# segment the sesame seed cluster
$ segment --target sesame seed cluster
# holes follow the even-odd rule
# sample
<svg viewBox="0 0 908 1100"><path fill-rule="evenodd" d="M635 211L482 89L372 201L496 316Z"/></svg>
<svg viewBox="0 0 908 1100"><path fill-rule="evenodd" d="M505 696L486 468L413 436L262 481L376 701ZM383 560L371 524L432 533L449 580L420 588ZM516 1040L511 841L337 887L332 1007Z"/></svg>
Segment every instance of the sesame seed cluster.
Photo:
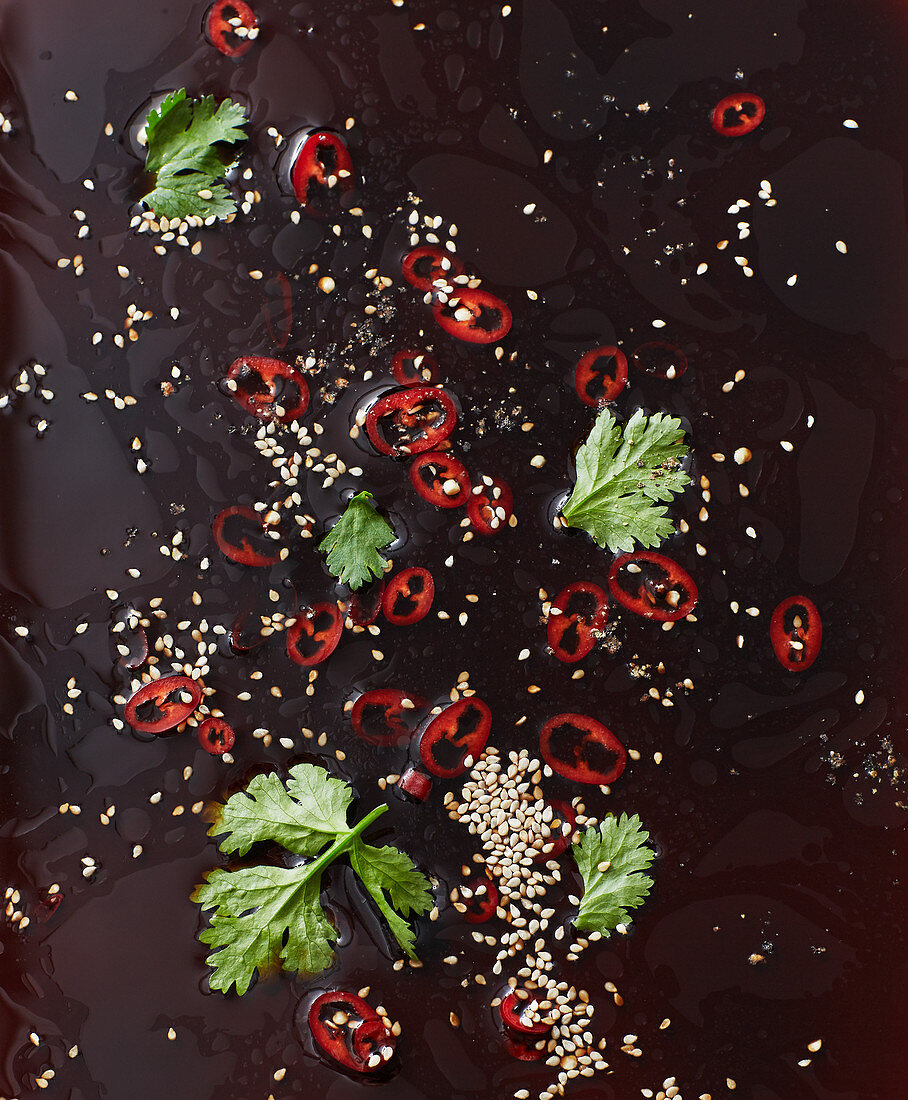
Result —
<svg viewBox="0 0 908 1100"><path fill-rule="evenodd" d="M499 903L495 916L508 927L496 937L473 931L475 941L499 948L490 972L501 976L507 962L521 953L524 965L506 979L507 990L490 1001L496 1009L511 992L520 1003L523 1024L550 1028L548 1035L533 1042L546 1064L558 1071L554 1080L538 1094L538 1100L549 1100L562 1094L570 1079L588 1077L609 1067L603 1056L608 1041L595 1037L590 1029L594 1011L588 991L555 978L556 964L547 937L556 908L544 905L547 890L560 885L562 877L558 861L546 858L552 851L562 823L544 799L540 784L550 769L523 749L509 752L505 759L496 747L488 747L473 765L459 799L450 791L445 797L449 818L462 824L481 841L482 852L474 858L498 885ZM457 911L466 912L465 901L484 886L474 889L464 885L451 891L451 901ZM571 943L567 958L574 961L589 943L602 937L595 931L588 937ZM580 825L595 825L595 819L585 815L580 804L576 820ZM551 929L556 944L566 938L564 925ZM514 1091L515 1100L525 1100L531 1095L526 1088Z"/></svg>

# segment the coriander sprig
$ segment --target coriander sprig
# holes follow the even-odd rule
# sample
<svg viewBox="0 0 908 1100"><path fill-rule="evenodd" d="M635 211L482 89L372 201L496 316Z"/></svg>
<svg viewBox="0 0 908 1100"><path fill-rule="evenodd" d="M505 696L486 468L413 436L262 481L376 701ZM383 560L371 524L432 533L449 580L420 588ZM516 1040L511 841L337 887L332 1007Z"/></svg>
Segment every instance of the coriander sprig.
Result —
<svg viewBox="0 0 908 1100"><path fill-rule="evenodd" d="M247 138L243 128L247 120L244 107L227 99L217 105L213 96L190 100L184 88L168 95L158 108L150 112L146 121L147 154L146 171L152 175L154 181L142 200L159 218L182 219L190 217L223 219L236 211L236 203L222 178L240 155L233 146Z"/></svg>
<svg viewBox="0 0 908 1100"><path fill-rule="evenodd" d="M646 872L656 857L654 852L647 844L649 837L637 815L622 814L619 818L608 816L596 827L586 829L579 842L571 848L585 887L578 914L574 921L576 928L595 930L605 934L630 921L630 911L642 904L653 886L653 879Z"/></svg>
<svg viewBox="0 0 908 1100"><path fill-rule="evenodd" d="M318 549L326 555L327 568L353 591L375 578L382 576L386 562L378 552L395 540L395 530L378 512L372 502L372 494L362 490L351 498L344 513L320 543Z"/></svg>
<svg viewBox="0 0 908 1100"><path fill-rule="evenodd" d="M608 409L602 409L588 437L576 453L576 484L562 511L564 523L586 530L600 546L614 551L631 552L636 541L649 549L674 532L674 524L661 501L670 502L691 480L679 462L689 454L680 420L660 413L648 416L639 408L623 427Z"/></svg>
<svg viewBox="0 0 908 1100"><path fill-rule="evenodd" d="M353 794L348 785L315 765L301 764L292 767L286 786L276 774L259 775L220 807L208 834L221 837L219 847L227 854L245 855L254 843L269 841L310 860L295 867L257 865L230 871L216 867L191 896L206 911L213 911L199 939L214 949L207 960L212 969L210 987L226 992L234 983L239 994L246 992L255 973L277 968L311 974L331 965L336 932L320 902L322 871L346 853L357 876L379 909L400 946L414 959L415 936L406 916L428 912L433 903L428 881L406 854L390 846L378 848L362 841L362 833L389 808L381 804L351 827L346 820Z"/></svg>

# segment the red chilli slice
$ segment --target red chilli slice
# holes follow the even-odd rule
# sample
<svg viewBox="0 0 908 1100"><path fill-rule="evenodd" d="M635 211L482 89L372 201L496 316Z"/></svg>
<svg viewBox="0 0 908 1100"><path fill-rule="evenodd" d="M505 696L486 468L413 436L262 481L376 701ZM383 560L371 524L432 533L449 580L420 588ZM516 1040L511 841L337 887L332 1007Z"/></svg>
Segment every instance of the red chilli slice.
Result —
<svg viewBox="0 0 908 1100"><path fill-rule="evenodd" d="M484 535L492 535L506 528L513 513L513 497L509 486L502 480L484 475L480 484L474 486L467 503L467 515L477 532Z"/></svg>
<svg viewBox="0 0 908 1100"><path fill-rule="evenodd" d="M384 579L380 578L352 593L347 608L347 614L353 625L363 627L373 624L380 615L385 584Z"/></svg>
<svg viewBox="0 0 908 1100"><path fill-rule="evenodd" d="M593 582L577 581L566 586L558 595L552 605L547 624L547 641L557 659L565 663L573 663L582 659L592 651L608 619L608 597L604 590Z"/></svg>
<svg viewBox="0 0 908 1100"><path fill-rule="evenodd" d="M198 730L198 739L202 748L213 755L223 755L231 750L235 742L235 731L227 722L220 718L210 717L203 722Z"/></svg>
<svg viewBox="0 0 908 1100"><path fill-rule="evenodd" d="M301 373L284 361L260 356L241 356L232 363L227 374L227 379L235 384L236 388L231 390L231 396L248 412L262 420L267 421L276 419L284 424L302 417L308 407L310 395L307 381Z"/></svg>
<svg viewBox="0 0 908 1100"><path fill-rule="evenodd" d="M651 376L670 381L680 379L688 369L688 360L684 353L675 345L661 341L649 341L636 348L632 354L632 360L636 368Z"/></svg>
<svg viewBox="0 0 908 1100"><path fill-rule="evenodd" d="M350 190L355 182L352 159L346 145L340 136L328 131L319 131L309 134L302 146L291 169L291 184L298 202L308 212L322 217L337 208L340 195Z"/></svg>
<svg viewBox="0 0 908 1100"><path fill-rule="evenodd" d="M434 246L421 246L408 253L402 261L402 273L407 282L419 290L428 291L437 291L439 287L448 285L455 276L462 274L464 270L462 262L453 254Z"/></svg>
<svg viewBox="0 0 908 1100"><path fill-rule="evenodd" d="M530 1010L538 1005L538 1001L532 997L524 999L518 997L516 991L512 991L501 1000L499 1009L502 1020L509 1027L523 1034L540 1036L548 1034L552 1026L544 1023L531 1023L527 1017Z"/></svg>
<svg viewBox="0 0 908 1100"><path fill-rule="evenodd" d="M435 591L434 579L429 571L422 567L409 567L399 572L386 582L382 603L382 610L387 620L394 625L407 626L422 620L428 613L433 603Z"/></svg>
<svg viewBox="0 0 908 1100"><path fill-rule="evenodd" d="M546 1056L546 1044L544 1040L522 1035L518 1033L505 1035L504 1046L508 1053L513 1057L521 1061L538 1061Z"/></svg>
<svg viewBox="0 0 908 1100"><path fill-rule="evenodd" d="M662 622L680 620L693 611L698 601L698 589L690 575L675 561L661 554L645 551L620 555L611 565L608 581L612 596L624 607L643 617Z"/></svg>
<svg viewBox="0 0 908 1100"><path fill-rule="evenodd" d="M443 388L419 386L392 391L379 398L369 410L365 423L367 434L372 444L379 453L398 457L416 454L435 449L453 433L457 423L457 412L451 396Z"/></svg>
<svg viewBox="0 0 908 1100"><path fill-rule="evenodd" d="M327 659L336 648L340 640L343 629L343 620L335 603L316 603L311 608L298 612L295 624L286 631L286 646L289 657L297 664L306 667L316 665Z"/></svg>
<svg viewBox="0 0 908 1100"><path fill-rule="evenodd" d="M789 597L780 603L773 612L770 625L770 638L776 657L787 671L803 671L811 666L819 655L823 632L822 619L815 605L808 597L798 595Z"/></svg>
<svg viewBox="0 0 908 1100"><path fill-rule="evenodd" d="M345 991L331 991L318 996L308 1010L308 1023L313 1039L322 1052L345 1068L354 1072L366 1074L374 1072L386 1064L395 1052L396 1038L375 1010L360 997ZM375 1055L379 1058L371 1065Z"/></svg>
<svg viewBox="0 0 908 1100"><path fill-rule="evenodd" d="M452 455L437 451L430 451L419 455L410 465L409 474L413 487L424 500L438 507L445 508L461 507L468 499L471 487L469 474L463 463Z"/></svg>
<svg viewBox="0 0 908 1100"><path fill-rule="evenodd" d="M540 852L534 857L537 862L543 862L560 857L571 845L571 838L576 826L576 816L573 807L563 800L548 799L547 804L553 811L551 843L553 848L548 852ZM556 827L555 821L561 822Z"/></svg>
<svg viewBox="0 0 908 1100"><path fill-rule="evenodd" d="M584 354L578 362L575 371L575 389L581 401L592 407L597 407L615 400L626 386L628 375L628 366L626 357L620 349L614 346L601 346L592 349Z"/></svg>
<svg viewBox="0 0 908 1100"><path fill-rule="evenodd" d="M136 730L155 734L164 732L177 726L186 721L199 705L202 693L198 682L185 675L173 675L153 680L139 688L126 704L124 719Z"/></svg>
<svg viewBox="0 0 908 1100"><path fill-rule="evenodd" d="M440 376L438 363L434 356L425 350L417 349L398 350L392 357L391 366L392 374L400 386L420 386L438 383Z"/></svg>
<svg viewBox="0 0 908 1100"><path fill-rule="evenodd" d="M407 742L412 736L420 708L425 707L425 700L417 694L394 688L380 688L364 692L356 701L350 713L352 727L357 736L366 743L382 747L387 747ZM405 716L411 718L409 724L403 720Z"/></svg>
<svg viewBox="0 0 908 1100"><path fill-rule="evenodd" d="M258 21L253 9L243 0L216 0L207 13L205 27L207 36L213 45L224 55L233 59L241 57L250 49L258 32Z"/></svg>
<svg viewBox="0 0 908 1100"><path fill-rule="evenodd" d="M581 783L599 785L610 785L622 775L627 759L626 749L609 729L593 718L575 713L563 713L553 717L544 726L540 735L540 750L545 760L554 771L570 780Z"/></svg>
<svg viewBox="0 0 908 1100"><path fill-rule="evenodd" d="M436 300L433 304L433 313L438 324L450 335L470 343L487 344L499 341L509 332L512 324L512 313L506 303L491 293L480 288L460 288L446 301Z"/></svg>
<svg viewBox="0 0 908 1100"><path fill-rule="evenodd" d="M465 760L469 756L476 760L484 749L491 729L491 712L486 703L476 697L464 698L449 706L434 718L425 729L420 740L419 748L421 759L431 773L442 778L452 778L466 770Z"/></svg>
<svg viewBox="0 0 908 1100"><path fill-rule="evenodd" d="M223 510L212 521L212 533L219 548L226 557L233 561L247 566L258 567L270 566L280 561L280 553L266 553L267 549L274 546L274 542L266 537L267 527L263 521L263 516L250 507L235 504Z"/></svg>
<svg viewBox="0 0 908 1100"><path fill-rule="evenodd" d="M466 906L466 911L460 914L464 920L470 923L485 923L495 915L499 900L499 894L493 881L484 877L478 880L470 880L470 884L458 891L459 903Z"/></svg>
<svg viewBox="0 0 908 1100"><path fill-rule="evenodd" d="M711 112L711 125L716 132L724 136L736 137L748 134L758 127L765 117L766 110L764 100L754 93L733 93L720 100Z"/></svg>
<svg viewBox="0 0 908 1100"><path fill-rule="evenodd" d="M412 766L408 766L402 774L396 785L398 789L410 798L420 802L425 802L430 794L433 783L432 779L420 770Z"/></svg>

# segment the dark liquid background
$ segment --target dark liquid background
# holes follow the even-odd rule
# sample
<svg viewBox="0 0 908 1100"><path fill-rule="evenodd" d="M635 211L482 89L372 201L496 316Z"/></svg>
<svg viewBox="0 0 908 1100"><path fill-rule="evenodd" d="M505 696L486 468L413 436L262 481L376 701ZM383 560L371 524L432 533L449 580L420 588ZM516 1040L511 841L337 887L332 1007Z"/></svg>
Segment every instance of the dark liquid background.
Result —
<svg viewBox="0 0 908 1100"><path fill-rule="evenodd" d="M204 4L129 0L0 2L0 106L16 130L0 139L0 351L4 386L33 358L49 366L50 405L28 396L2 418L0 524L2 556L0 887L16 886L33 921L25 933L0 928L0 1096L36 1096L35 1074L55 1068L49 1096L143 1100L359 1095L364 1087L314 1058L298 1041L293 1012L310 985L279 975L239 998L207 994L192 886L219 859L200 819L172 808L234 791L255 771L302 759L299 725L329 731L325 765L355 782L363 812L382 799L374 779L402 767L406 754L356 743L340 706L359 689L389 684L441 698L463 669L494 711L493 744L534 749L540 723L561 709L594 712L640 754L608 799L589 791L589 811L638 811L659 847L655 890L630 930L564 972L592 992L614 1076L573 1083L567 1095L626 1099L675 1075L684 1093L765 1100L860 1100L904 1095L905 889L901 882L904 785L890 759L904 741L902 401L908 355L908 254L902 169L908 161L908 15L895 2L523 2L506 18L483 4L257 3L262 38L239 63L222 58L200 35ZM309 697L278 642L247 659L215 654L208 680L239 735L233 767L210 759L188 734L143 741L108 724L124 675L112 670L109 586L126 602L164 595L173 626L198 588L209 620L230 624L239 606L265 607L264 589L290 575L304 600L333 592L309 542L270 575L226 563L210 539L210 518L229 503L263 499L271 468L254 454L249 420L215 385L237 353L277 354L249 268L292 275L295 322L286 354L317 352L330 363L317 384L358 368L328 418L322 451L338 450L406 533L396 562L430 566L450 621L345 638ZM692 365L680 383L633 375L617 408L667 409L691 422L695 476L711 478L708 522L695 484L675 509L692 527L669 548L700 583L698 620L670 632L622 614L619 654L591 656L579 684L545 652L536 591L607 573L608 557L582 535L554 531L549 517L571 478L568 456L593 418L573 393L572 367L582 350L620 338L627 350L654 336L680 343ZM336 968L314 986L371 990L403 1026L400 1073L369 1094L401 1100L508 1096L523 1083L536 1095L552 1075L505 1054L485 989L460 980L492 960L450 909L420 927L421 970L391 971L391 953L347 870L332 868L325 894L341 932ZM150 93L181 86L250 104L249 165L264 201L230 227L206 234L200 258L174 247L165 261L126 229L140 165L122 135ZM346 436L350 415L389 375L390 352L415 341L422 327L466 413L455 438L471 469L508 479L521 525L493 540L459 541L458 517L421 507L401 465L361 449ZM459 232L459 250L514 307L513 364L443 337L415 293L394 291L395 315L361 330L365 266L396 276L407 239L400 210L410 188ZM348 117L371 243L348 215L340 241L325 222L289 223L267 127L337 126ZM379 830L452 886L475 846L443 813L441 780L424 807L392 802ZM767 643L771 608L797 591L812 596L825 618L823 653L806 674L785 673ZM709 108L738 86L763 95L768 113L761 130L738 142L713 135ZM90 344L92 331L120 331L128 302L156 314L126 351ZM320 524L338 514L338 492L313 475L300 489ZM108 386L141 399L125 413L77 397ZM640 696L688 677L697 687L668 709ZM495 426L494 410L518 405L533 432ZM177 565L157 551L179 529L190 557ZM37 902L56 881L64 902L42 923ZM327 298L304 272L313 261L338 282ZM630 660L666 664L666 674L632 680ZM84 692L71 719L61 712L70 675ZM151 472L136 475L128 443L138 433ZM80 251L87 260L81 280L55 262ZM86 211L92 236L76 242L73 208ZM184 371L176 395L160 396L174 362ZM623 1034L639 1035L640 1060L619 1053ZM768 209L755 193L767 178L779 205ZM806 1069L796 1064L817 1037L824 1047ZM269 750L250 735L257 725L276 734ZM40 440L29 420L45 415L54 423ZM602 985L616 982L626 1003L618 1010ZM87 852L101 867L89 881L80 872ZM745 444L755 457L741 468L729 460ZM720 386L742 368L747 378L726 395ZM756 274L747 280L733 256L748 256ZM60 802L79 803L81 816L57 814ZM554 779L552 797L577 793Z"/></svg>

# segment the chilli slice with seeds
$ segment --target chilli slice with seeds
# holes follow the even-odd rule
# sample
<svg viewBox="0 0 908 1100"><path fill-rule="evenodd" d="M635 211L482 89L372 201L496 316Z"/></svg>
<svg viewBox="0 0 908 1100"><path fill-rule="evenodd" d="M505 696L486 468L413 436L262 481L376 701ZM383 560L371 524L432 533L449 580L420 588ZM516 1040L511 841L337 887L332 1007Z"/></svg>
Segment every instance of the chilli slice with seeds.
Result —
<svg viewBox="0 0 908 1100"><path fill-rule="evenodd" d="M157 734L165 732L178 726L187 720L197 708L201 700L201 687L197 681L186 675L181 674L158 678L147 683L137 690L126 704L124 715L128 724L138 731Z"/></svg>
<svg viewBox="0 0 908 1100"><path fill-rule="evenodd" d="M308 383L303 375L289 364L281 360L258 356L241 356L232 363L227 373L228 388L235 401L249 413L264 421L277 420L283 424L302 418L308 408L310 396Z"/></svg>
<svg viewBox="0 0 908 1100"><path fill-rule="evenodd" d="M242 57L250 50L258 33L258 22L254 11L245 0L216 0L207 13L205 23L205 30L208 38L217 49L228 58L235 59Z"/></svg>
<svg viewBox="0 0 908 1100"><path fill-rule="evenodd" d="M467 502L467 514L473 527L482 535L494 535L508 526L513 512L513 498L510 488L503 480L484 475L479 484L473 486Z"/></svg>
<svg viewBox="0 0 908 1100"><path fill-rule="evenodd" d="M429 292L438 291L442 286L449 285L453 278L462 274L464 269L460 260L453 254L436 247L428 245L413 249L402 260L402 273L408 283L418 289Z"/></svg>
<svg viewBox="0 0 908 1100"><path fill-rule="evenodd" d="M418 494L429 503L442 508L455 508L464 505L469 498L471 486L469 474L464 464L453 455L438 451L431 451L420 454L410 465L409 474L412 485Z"/></svg>
<svg viewBox="0 0 908 1100"><path fill-rule="evenodd" d="M222 510L212 522L212 533L221 552L232 561L251 567L265 567L280 562L280 553L275 548L275 542L267 537L268 528L265 523L262 514L247 506L235 505Z"/></svg>
<svg viewBox="0 0 908 1100"><path fill-rule="evenodd" d="M600 586L588 581L578 581L570 584L561 591L553 602L547 623L547 642L555 656L564 663L573 663L582 659L592 651L608 620L608 596Z"/></svg>
<svg viewBox="0 0 908 1100"><path fill-rule="evenodd" d="M398 457L417 454L435 449L453 433L458 419L456 407L450 393L439 387L418 386L400 389L383 395L370 407L365 420L366 432L372 444L379 453Z"/></svg>
<svg viewBox="0 0 908 1100"><path fill-rule="evenodd" d="M370 1074L385 1066L395 1053L396 1038L383 1018L361 997L345 991L329 991L317 997L308 1010L307 1019L312 1038L320 1051L347 1070L359 1074Z"/></svg>
<svg viewBox="0 0 908 1100"><path fill-rule="evenodd" d="M307 136L298 153L291 169L291 184L298 203L309 213L320 217L328 214L339 208L341 196L354 187L355 179L352 158L345 142L339 135L329 131L315 131Z"/></svg>
<svg viewBox="0 0 908 1100"><path fill-rule="evenodd" d="M437 298L433 304L433 311L436 321L448 334L468 343L489 344L503 339L512 327L512 312L504 301L482 288L458 288L455 293L444 300Z"/></svg>
<svg viewBox="0 0 908 1100"><path fill-rule="evenodd" d="M306 667L317 665L327 659L336 648L343 632L343 620L336 604L324 602L315 604L311 607L298 613L295 623L286 631L286 647L288 655L296 664Z"/></svg>
<svg viewBox="0 0 908 1100"><path fill-rule="evenodd" d="M673 559L655 552L639 551L621 555L612 563L608 580L610 591L615 600L629 610L643 617L662 622L677 621L692 613L697 605L699 597L697 586L688 573Z"/></svg>
<svg viewBox="0 0 908 1100"><path fill-rule="evenodd" d="M579 360L575 369L574 384L579 398L586 405L595 407L615 401L627 385L628 367L626 356L617 346L599 346L585 353Z"/></svg>
<svg viewBox="0 0 908 1100"><path fill-rule="evenodd" d="M781 602L774 610L770 625L770 640L776 656L782 666L789 671L802 671L812 666L820 653L823 631L822 619L813 601L804 596L791 596Z"/></svg>

